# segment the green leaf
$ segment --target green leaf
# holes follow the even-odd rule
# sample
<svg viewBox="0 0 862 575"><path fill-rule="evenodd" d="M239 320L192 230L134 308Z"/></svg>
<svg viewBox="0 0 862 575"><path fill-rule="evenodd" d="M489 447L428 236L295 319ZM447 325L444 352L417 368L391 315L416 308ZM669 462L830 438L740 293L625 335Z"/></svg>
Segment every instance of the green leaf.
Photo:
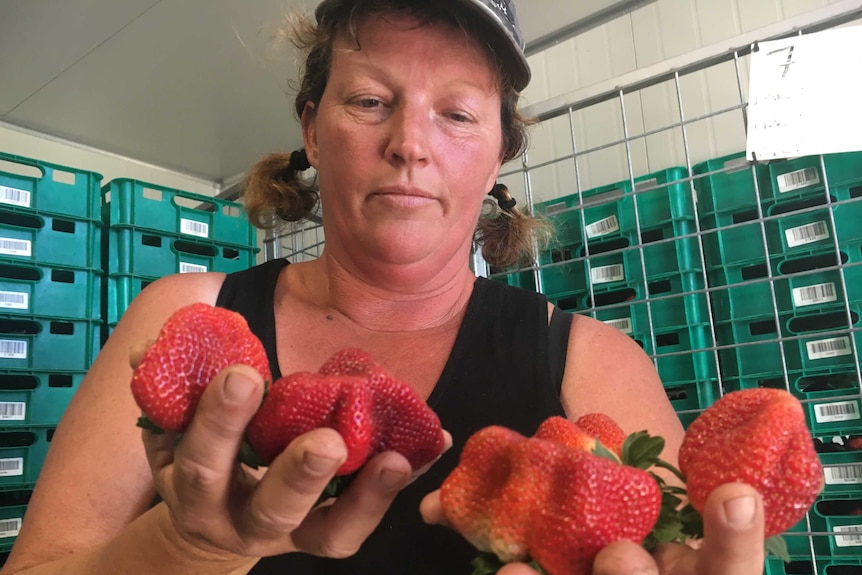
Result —
<svg viewBox="0 0 862 575"><path fill-rule="evenodd" d="M703 521L701 515L689 504L688 504L679 511L678 516L683 526L682 532L690 538L698 539L703 537Z"/></svg>
<svg viewBox="0 0 862 575"><path fill-rule="evenodd" d="M602 443L597 440L596 445L592 451L593 454L613 461L620 464L620 459L617 455L606 448Z"/></svg>
<svg viewBox="0 0 862 575"><path fill-rule="evenodd" d="M663 450L665 445L665 440L660 437L652 437L645 431L641 431L628 436L624 442L622 453L622 463L634 467L645 470L651 467L655 462Z"/></svg>
<svg viewBox="0 0 862 575"><path fill-rule="evenodd" d="M137 426L150 432L155 435L161 435L165 433L165 431L153 423L150 419L145 416L142 416L138 418L136 425Z"/></svg>
<svg viewBox="0 0 862 575"><path fill-rule="evenodd" d="M539 573L541 575L550 575L539 563L535 561L530 561L529 566Z"/></svg>
<svg viewBox="0 0 862 575"><path fill-rule="evenodd" d="M686 479L683 475L677 468L670 464L658 458L653 461L653 464L657 467L671 471L684 485L686 483Z"/></svg>
<svg viewBox="0 0 862 575"><path fill-rule="evenodd" d="M790 563L790 559L786 541L781 535L776 535L767 539L765 543L765 548L766 554L780 558L786 563Z"/></svg>
<svg viewBox="0 0 862 575"><path fill-rule="evenodd" d="M472 563L474 569L471 575L489 575L494 574L505 565L499 560L495 554L491 553L482 553L475 558Z"/></svg>
<svg viewBox="0 0 862 575"><path fill-rule="evenodd" d="M239 455L239 460L246 465L254 469L267 465L267 462L262 459L248 442L244 440L241 445Z"/></svg>

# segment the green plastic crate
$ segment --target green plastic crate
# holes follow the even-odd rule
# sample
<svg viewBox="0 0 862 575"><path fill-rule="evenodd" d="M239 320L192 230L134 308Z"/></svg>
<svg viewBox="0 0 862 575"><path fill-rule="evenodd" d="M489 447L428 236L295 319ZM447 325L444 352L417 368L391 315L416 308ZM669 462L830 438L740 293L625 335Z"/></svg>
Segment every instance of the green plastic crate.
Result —
<svg viewBox="0 0 862 575"><path fill-rule="evenodd" d="M97 173L46 162L39 160L0 152L0 205L18 210L34 210L42 213L81 219L100 220L100 186L103 176ZM15 166L4 166L3 162L9 162ZM21 172L32 172L34 175L25 175Z"/></svg>
<svg viewBox="0 0 862 575"><path fill-rule="evenodd" d="M0 260L13 263L28 262L40 265L92 269L98 269L100 265L100 250L101 224L97 221L91 221L48 215L37 212L27 213L0 209Z"/></svg>
<svg viewBox="0 0 862 575"><path fill-rule="evenodd" d="M24 515L32 493L32 489L20 489L0 492L0 550L10 550L15 541L23 521Z"/></svg>
<svg viewBox="0 0 862 575"><path fill-rule="evenodd" d="M137 295L148 285L157 279L152 277L119 274L110 276L106 280L105 306L103 314L103 318L108 325L116 325L123 314Z"/></svg>
<svg viewBox="0 0 862 575"><path fill-rule="evenodd" d="M102 277L101 270L78 269L55 266L39 266L28 263L14 263L0 262L0 312L4 315L37 315L78 319L99 319L101 314L100 306Z"/></svg>
<svg viewBox="0 0 862 575"><path fill-rule="evenodd" d="M0 370L52 371L75 372L88 370L100 350L100 321L88 320L71 320L63 318L50 318L30 316L0 317Z"/></svg>
<svg viewBox="0 0 862 575"><path fill-rule="evenodd" d="M820 156L816 155L772 162L768 166L771 185L767 188L772 194L772 201L785 201L789 198L805 197L823 193L825 188ZM848 153L829 154L822 156L830 189L862 179L862 152L846 152Z"/></svg>
<svg viewBox="0 0 862 575"><path fill-rule="evenodd" d="M509 273L500 273L490 276L490 279L512 286L532 291L536 291L534 275L533 270L525 270L523 271L517 271Z"/></svg>
<svg viewBox="0 0 862 575"><path fill-rule="evenodd" d="M824 471L825 484L823 490L823 494L848 494L862 497L862 451L849 451L847 452L821 453L820 458Z"/></svg>
<svg viewBox="0 0 862 575"><path fill-rule="evenodd" d="M717 381L705 381L674 385L665 385L665 390L669 400L675 411L703 411L714 403L720 396L720 389Z"/></svg>
<svg viewBox="0 0 862 575"><path fill-rule="evenodd" d="M32 427L16 429L0 429L0 490L21 489L30 488L35 484L47 454L54 431L54 427Z"/></svg>
<svg viewBox="0 0 862 575"><path fill-rule="evenodd" d="M245 215L241 204L207 196L130 179L115 179L102 188L103 204L103 221L112 227L123 226L170 235L185 235L197 239L249 248L257 246L257 232Z"/></svg>
<svg viewBox="0 0 862 575"><path fill-rule="evenodd" d="M84 372L27 372L0 370L0 427L4 428L38 426L56 426L84 377Z"/></svg>
<svg viewBox="0 0 862 575"><path fill-rule="evenodd" d="M721 214L757 209L759 192L761 200L771 197L769 174L767 166L760 163L747 161L745 151L695 164L692 169L692 173L695 177L694 184L698 200L698 211L700 216L716 216L711 221L721 220Z"/></svg>
<svg viewBox="0 0 862 575"><path fill-rule="evenodd" d="M106 260L104 268L109 275L130 275L154 277L161 277L175 273L196 272L219 272L230 273L243 270L255 265L257 248L245 248L203 241L192 241L186 237L154 234L130 228L117 228L111 227L106 232L107 245L103 255Z"/></svg>
<svg viewBox="0 0 862 575"><path fill-rule="evenodd" d="M825 557L815 557L813 561L810 555L803 557L791 557L792 561L787 565L781 559L773 557L768 558L766 564L765 575L859 575L862 571L862 559L857 559L850 557L843 558Z"/></svg>
<svg viewBox="0 0 862 575"><path fill-rule="evenodd" d="M814 537L815 552L818 556L835 557L849 557L862 558L862 497L850 495L831 495L819 497L809 514L812 525L812 531L829 533L829 536Z"/></svg>

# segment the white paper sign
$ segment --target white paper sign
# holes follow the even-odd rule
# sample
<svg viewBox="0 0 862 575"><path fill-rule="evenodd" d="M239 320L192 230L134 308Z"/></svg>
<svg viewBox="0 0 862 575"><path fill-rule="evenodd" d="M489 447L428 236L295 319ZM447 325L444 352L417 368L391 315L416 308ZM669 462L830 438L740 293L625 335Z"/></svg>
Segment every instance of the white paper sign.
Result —
<svg viewBox="0 0 862 575"><path fill-rule="evenodd" d="M749 92L747 158L761 160L862 150L862 115L859 111L859 97L862 87L862 26L852 26L756 44L752 53Z"/></svg>

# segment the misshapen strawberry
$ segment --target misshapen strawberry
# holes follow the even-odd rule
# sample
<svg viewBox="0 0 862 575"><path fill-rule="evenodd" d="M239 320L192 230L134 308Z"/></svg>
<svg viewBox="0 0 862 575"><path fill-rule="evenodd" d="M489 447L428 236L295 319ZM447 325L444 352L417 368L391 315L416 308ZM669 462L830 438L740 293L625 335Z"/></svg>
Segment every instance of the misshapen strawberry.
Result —
<svg viewBox="0 0 862 575"><path fill-rule="evenodd" d="M798 522L812 505L824 482L823 470L815 450L800 402L788 392L776 389L758 388L728 393L703 412L687 429L679 454L680 469L686 477L688 493L692 506L702 514L706 499L717 486L730 482L743 482L757 489L762 496L765 514L765 536L770 537L786 530Z"/></svg>
<svg viewBox="0 0 862 575"><path fill-rule="evenodd" d="M165 323L155 341L145 353L132 375L131 388L135 400L149 421L160 429L176 432L183 432L191 419L204 390L217 373L231 365L244 364L255 368L267 382L271 379L266 353L259 339L250 331L244 318L238 313L203 303L195 303L177 310Z"/></svg>
<svg viewBox="0 0 862 575"><path fill-rule="evenodd" d="M559 442L574 448L591 452L595 450L597 442L614 454L619 459L622 455L622 449L626 436L622 429L609 417L603 414L592 413L585 415L574 421L558 416L553 416L543 421L534 435L535 438L544 439Z"/></svg>
<svg viewBox="0 0 862 575"><path fill-rule="evenodd" d="M348 458L335 475L348 475L359 469L372 455L385 451L396 451L405 456L415 470L435 459L444 449L444 435L438 417L408 385L392 377L366 353L356 349L346 349L337 353L324 364L319 373L302 372L285 376L275 382L249 425L246 433L248 442L262 463L268 464L297 437L316 428L329 427L339 432L348 448Z"/></svg>
<svg viewBox="0 0 862 575"><path fill-rule="evenodd" d="M535 559L550 575L585 575L591 572L592 563L599 550L613 541L628 540L640 543L647 537L658 519L662 496L659 484L649 473L551 440L525 437L505 428L493 426L479 431L467 440L458 466L441 486L441 506L450 524L479 549L493 552L503 562Z"/></svg>

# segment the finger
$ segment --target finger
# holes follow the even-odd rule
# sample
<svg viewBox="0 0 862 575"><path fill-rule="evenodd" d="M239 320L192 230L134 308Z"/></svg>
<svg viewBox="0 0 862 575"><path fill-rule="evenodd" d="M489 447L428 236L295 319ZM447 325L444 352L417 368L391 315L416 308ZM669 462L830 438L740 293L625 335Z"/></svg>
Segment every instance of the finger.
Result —
<svg viewBox="0 0 862 575"><path fill-rule="evenodd" d="M526 564L522 563L508 563L497 572L497 575L537 575L539 573Z"/></svg>
<svg viewBox="0 0 862 575"><path fill-rule="evenodd" d="M155 340L153 339L147 339L146 341L134 343L130 350L130 366L135 370L142 360L145 353L151 347Z"/></svg>
<svg viewBox="0 0 862 575"><path fill-rule="evenodd" d="M290 533L304 521L309 512L313 508L330 479L347 457L347 450L342 438L335 430L328 428L319 428L296 438L272 463L257 488L242 518L242 531L246 536L265 540L282 537Z"/></svg>
<svg viewBox="0 0 862 575"><path fill-rule="evenodd" d="M697 554L698 573L705 575L761 575L764 563L764 514L762 501L756 490L744 484L735 483L719 486L707 499L703 515L704 523L704 541L701 549Z"/></svg>
<svg viewBox="0 0 862 575"><path fill-rule="evenodd" d="M386 452L377 455L367 462L346 491L329 507L312 514L301 528L293 536L302 549L315 554L336 558L348 557L356 552L362 543L377 526L399 491L409 483L411 476L411 464L401 455L394 452Z"/></svg>
<svg viewBox="0 0 862 575"><path fill-rule="evenodd" d="M420 513L423 519L427 523L447 526L451 527L442 508L440 501L440 490L435 490L425 496L420 503Z"/></svg>
<svg viewBox="0 0 862 575"><path fill-rule="evenodd" d="M173 480L176 496L190 506L215 510L222 509L227 497L229 484L232 479L245 428L260 404L264 384L257 371L247 366L235 365L220 372L209 385L202 396L192 420L175 451L173 470Z"/></svg>
<svg viewBox="0 0 862 575"><path fill-rule="evenodd" d="M428 471L452 446L452 439L451 434L447 431L443 429L444 443L444 447L440 454L434 459L420 468L413 472L410 482L412 483L416 479Z"/></svg>
<svg viewBox="0 0 862 575"><path fill-rule="evenodd" d="M176 435L172 433L154 433L143 428L142 433L142 439L144 446L147 459L154 475L158 474L173 462L174 454L174 449L176 442Z"/></svg>
<svg viewBox="0 0 862 575"><path fill-rule="evenodd" d="M659 575L658 567L650 554L642 546L630 541L617 541L603 548L596 557L593 568L593 575Z"/></svg>

